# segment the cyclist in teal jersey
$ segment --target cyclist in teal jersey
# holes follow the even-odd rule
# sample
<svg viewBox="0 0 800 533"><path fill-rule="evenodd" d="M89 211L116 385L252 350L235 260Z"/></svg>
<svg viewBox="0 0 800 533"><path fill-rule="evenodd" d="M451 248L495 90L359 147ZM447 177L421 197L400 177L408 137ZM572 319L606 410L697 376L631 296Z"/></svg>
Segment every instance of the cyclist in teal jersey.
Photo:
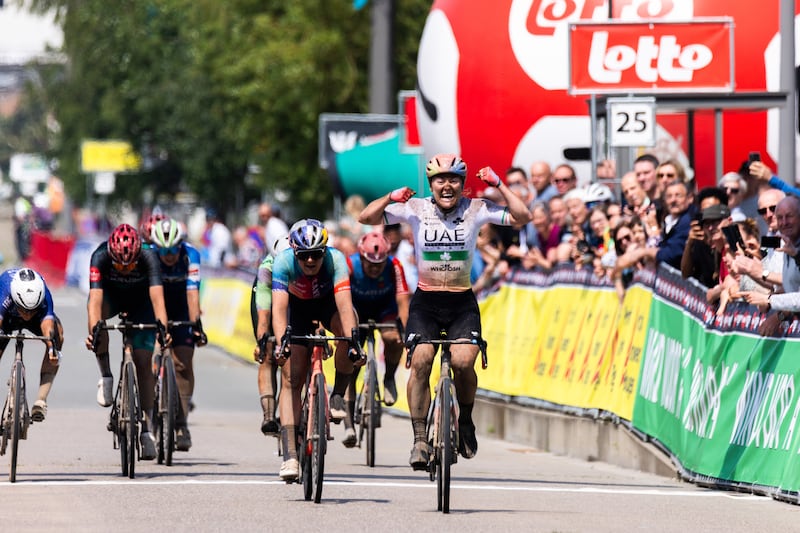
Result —
<svg viewBox="0 0 800 533"><path fill-rule="evenodd" d="M469 339L472 332L481 332L480 314L476 298L471 289L470 276L472 260L480 227L486 222L502 225L525 225L532 217L524 202L505 185L491 168L485 167L478 171L478 177L488 185L497 188L507 204L507 208L485 199L472 199L462 196L468 167L456 154L438 154L427 163L426 172L433 196L423 199L411 198L416 193L408 187L403 187L371 202L360 215L359 222L369 224L408 222L414 234L415 254L419 277L418 287L411 300L406 331L408 335L418 334L424 339L436 339L443 328L449 339ZM414 444L409 462L414 470L426 470L430 453L426 436L426 418L431 399L429 380L435 353L433 345L421 344L415 350L407 386L407 394L414 436ZM452 345L452 366L459 405L459 453L466 458L472 458L478 450L472 414L478 379L474 367L479 348L475 344Z"/></svg>
<svg viewBox="0 0 800 533"><path fill-rule="evenodd" d="M272 326L276 340L282 340L289 324L293 335L315 334L315 320L337 336L350 335L357 327L357 318L352 302L348 269L345 256L338 250L327 246L327 232L320 221L309 219L293 226L290 236L291 249L281 252L275 259L272 275ZM291 355L287 360L284 353L276 353L277 364L283 365L280 396L281 435L284 458L279 475L283 479L289 481L297 478L299 474L296 445L296 431L301 409L301 392L306 380L310 363L310 348L302 342L292 342ZM344 419L347 414L343 396L352 378L354 364L363 364L364 357L355 338L348 348L347 343L338 343L335 354L336 376L330 400L330 416L335 422ZM280 342L276 342L276 349L280 348Z"/></svg>

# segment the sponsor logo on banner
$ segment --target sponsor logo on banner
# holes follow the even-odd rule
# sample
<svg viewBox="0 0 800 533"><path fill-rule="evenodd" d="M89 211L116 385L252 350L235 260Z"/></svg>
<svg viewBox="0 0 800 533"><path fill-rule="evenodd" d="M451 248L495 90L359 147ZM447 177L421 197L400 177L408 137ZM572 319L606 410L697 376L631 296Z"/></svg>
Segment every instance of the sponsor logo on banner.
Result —
<svg viewBox="0 0 800 533"><path fill-rule="evenodd" d="M732 20L701 20L689 22L584 23L570 24L570 93L575 94L636 91L661 91L722 92L733 91Z"/></svg>

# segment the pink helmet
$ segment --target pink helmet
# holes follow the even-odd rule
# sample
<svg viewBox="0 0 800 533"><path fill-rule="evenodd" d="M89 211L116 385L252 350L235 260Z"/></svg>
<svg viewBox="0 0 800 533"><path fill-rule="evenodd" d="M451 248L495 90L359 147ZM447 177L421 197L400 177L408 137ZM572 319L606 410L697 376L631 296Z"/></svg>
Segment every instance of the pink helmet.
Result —
<svg viewBox="0 0 800 533"><path fill-rule="evenodd" d="M456 154L437 154L428 161L426 168L426 175L429 180L438 175L445 174L450 174L458 176L465 180L467 169L466 163Z"/></svg>
<svg viewBox="0 0 800 533"><path fill-rule="evenodd" d="M362 258L371 263L383 263L387 259L389 251L389 244L383 234L377 231L373 231L362 236L358 242L358 251Z"/></svg>
<svg viewBox="0 0 800 533"><path fill-rule="evenodd" d="M108 251L113 261L123 265L128 265L134 262L138 259L141 249L142 241L136 229L128 224L121 224L114 229L108 240Z"/></svg>

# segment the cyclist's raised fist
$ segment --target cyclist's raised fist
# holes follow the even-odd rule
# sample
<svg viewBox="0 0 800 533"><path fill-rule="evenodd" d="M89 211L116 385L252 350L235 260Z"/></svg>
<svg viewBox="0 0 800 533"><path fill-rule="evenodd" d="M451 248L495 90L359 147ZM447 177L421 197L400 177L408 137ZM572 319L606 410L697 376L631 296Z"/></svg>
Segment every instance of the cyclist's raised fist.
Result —
<svg viewBox="0 0 800 533"><path fill-rule="evenodd" d="M396 189L390 193L390 199L395 202L404 203L406 202L417 193L408 187L402 187L397 189Z"/></svg>

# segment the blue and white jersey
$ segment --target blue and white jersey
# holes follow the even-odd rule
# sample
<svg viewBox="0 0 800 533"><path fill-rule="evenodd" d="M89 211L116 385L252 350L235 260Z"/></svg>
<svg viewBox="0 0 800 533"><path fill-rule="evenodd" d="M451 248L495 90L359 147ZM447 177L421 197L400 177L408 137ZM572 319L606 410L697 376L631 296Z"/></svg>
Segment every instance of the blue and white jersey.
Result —
<svg viewBox="0 0 800 533"><path fill-rule="evenodd" d="M0 274L0 315L0 321L7 322L10 320L25 322L18 311L17 307L12 298L10 288L11 282L14 276L20 269L11 269ZM45 297L35 312L33 316L28 322L37 324L48 318L55 319L52 296L50 291L45 282Z"/></svg>

